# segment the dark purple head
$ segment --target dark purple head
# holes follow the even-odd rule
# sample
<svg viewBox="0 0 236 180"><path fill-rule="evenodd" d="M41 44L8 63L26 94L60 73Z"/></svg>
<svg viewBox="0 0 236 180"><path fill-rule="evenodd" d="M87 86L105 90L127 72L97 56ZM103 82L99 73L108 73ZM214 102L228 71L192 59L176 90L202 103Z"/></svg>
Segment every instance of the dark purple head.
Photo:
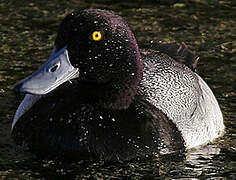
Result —
<svg viewBox="0 0 236 180"><path fill-rule="evenodd" d="M89 84L95 91L88 92L91 96L95 96L104 107L115 109L123 109L128 107L136 93L138 85L141 79L143 66L142 66L140 54L136 40L132 32L128 26L120 16L116 15L112 12L104 10L93 9L75 11L70 14L62 21L56 38L54 51L47 62L36 72L32 75L19 83L17 87L20 91L33 94L47 94L68 80L76 81L76 86L82 86L84 84Z"/></svg>

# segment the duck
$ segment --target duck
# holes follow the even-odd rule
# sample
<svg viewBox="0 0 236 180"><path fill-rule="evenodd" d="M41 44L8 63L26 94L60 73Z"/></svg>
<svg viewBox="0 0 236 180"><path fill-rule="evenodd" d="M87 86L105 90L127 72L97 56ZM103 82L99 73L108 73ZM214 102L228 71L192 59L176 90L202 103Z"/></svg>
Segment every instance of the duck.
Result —
<svg viewBox="0 0 236 180"><path fill-rule="evenodd" d="M213 93L207 84L196 72L196 66L199 58L183 44L171 43L161 44L153 49L148 49L144 51L139 48L133 32L123 18L110 10L92 9L85 9L72 12L63 19L59 27L53 50L48 60L38 70L15 85L14 90L25 94L24 98L17 109L12 123L11 134L14 141L17 145L27 145L29 151L40 157L67 160L90 160L123 161L169 154L181 154L187 150L210 142L223 135L225 127L223 121L223 117L218 103Z"/></svg>

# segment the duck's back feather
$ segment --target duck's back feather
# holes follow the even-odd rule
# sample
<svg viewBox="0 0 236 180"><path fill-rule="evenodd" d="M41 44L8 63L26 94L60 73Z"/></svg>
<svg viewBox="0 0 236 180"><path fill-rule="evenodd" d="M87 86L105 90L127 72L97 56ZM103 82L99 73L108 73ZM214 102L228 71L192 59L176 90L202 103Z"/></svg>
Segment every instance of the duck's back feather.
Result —
<svg viewBox="0 0 236 180"><path fill-rule="evenodd" d="M177 127L184 139L187 148L191 148L208 142L221 135L224 129L222 114L218 104L211 90L201 78L194 72L183 64L176 61L165 54L158 52L150 52L149 55L143 57L144 65L143 81L141 83L139 93L157 108L164 112L167 116Z"/></svg>

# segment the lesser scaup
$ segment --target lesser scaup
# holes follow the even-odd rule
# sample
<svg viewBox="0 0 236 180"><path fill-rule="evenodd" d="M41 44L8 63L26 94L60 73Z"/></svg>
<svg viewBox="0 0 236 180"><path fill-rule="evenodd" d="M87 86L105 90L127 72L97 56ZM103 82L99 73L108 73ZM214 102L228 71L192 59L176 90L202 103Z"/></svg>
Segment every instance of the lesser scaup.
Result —
<svg viewBox="0 0 236 180"><path fill-rule="evenodd" d="M68 15L61 23L55 42L55 47L48 61L36 72L16 85L15 89L26 94L15 115L12 125L12 136L17 144L26 143L31 151L44 157L52 157L66 159L93 159L116 160L128 160L138 157L179 152L211 141L223 134L224 127L222 114L215 97L209 87L195 71L197 59L187 48L184 44L167 44L161 45L152 50L148 50L144 53L140 53L136 40L131 30L121 17L110 11L94 9L76 11Z"/></svg>

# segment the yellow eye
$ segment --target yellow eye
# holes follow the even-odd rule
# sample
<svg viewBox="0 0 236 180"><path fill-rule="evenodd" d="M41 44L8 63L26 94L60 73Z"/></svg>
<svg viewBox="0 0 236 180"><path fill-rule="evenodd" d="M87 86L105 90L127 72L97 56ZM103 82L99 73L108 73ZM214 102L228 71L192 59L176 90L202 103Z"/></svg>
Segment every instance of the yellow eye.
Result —
<svg viewBox="0 0 236 180"><path fill-rule="evenodd" d="M94 31L92 34L92 39L95 41L100 41L102 38L102 33L99 31Z"/></svg>

